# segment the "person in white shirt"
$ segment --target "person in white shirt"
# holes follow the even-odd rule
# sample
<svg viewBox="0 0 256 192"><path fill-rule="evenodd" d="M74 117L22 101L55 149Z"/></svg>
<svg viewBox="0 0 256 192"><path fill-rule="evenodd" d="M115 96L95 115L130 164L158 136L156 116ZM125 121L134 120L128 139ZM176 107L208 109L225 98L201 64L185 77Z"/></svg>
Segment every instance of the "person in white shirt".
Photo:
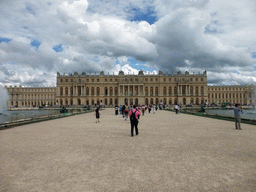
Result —
<svg viewBox="0 0 256 192"><path fill-rule="evenodd" d="M179 108L178 104L177 106L176 104L175 107L176 114L178 114Z"/></svg>

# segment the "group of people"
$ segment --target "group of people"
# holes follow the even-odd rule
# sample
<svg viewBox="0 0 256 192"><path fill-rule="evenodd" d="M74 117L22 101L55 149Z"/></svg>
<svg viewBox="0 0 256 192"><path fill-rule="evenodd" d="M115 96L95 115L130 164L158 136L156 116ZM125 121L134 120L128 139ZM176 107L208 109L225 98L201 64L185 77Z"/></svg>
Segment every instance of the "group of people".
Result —
<svg viewBox="0 0 256 192"><path fill-rule="evenodd" d="M129 105L124 105L119 107L119 111L122 116L123 114L123 118L125 118L125 120L128 120L128 116L130 118L131 128L131 135L133 138L134 134L134 129L135 127L135 132L137 136L139 134L138 127L139 119L141 115L144 116L146 110L148 110L148 113L150 113L152 108L153 108L153 113L158 110L158 106L157 105L149 106L151 105L147 106L143 105L144 106L138 106L134 105L130 107L127 106ZM236 104L234 109L235 125L236 129L242 130L241 129L241 112L243 112L242 106L241 108L239 104ZM99 123L100 115L100 111L98 106L95 111L96 121L96 123ZM180 109L180 107L179 105L175 105L176 115ZM116 106L115 109L115 115L118 115L118 106Z"/></svg>
<svg viewBox="0 0 256 192"><path fill-rule="evenodd" d="M135 128L135 132L137 136L139 134L138 129L138 127L139 119L142 114L143 117L145 113L148 109L148 113L150 113L152 109L154 115L157 110L159 109L158 105L141 105L137 107L136 105L130 106L130 107L127 105L122 105L118 107L116 104L115 109L115 115L117 115L120 113L125 120L126 122L130 117L131 129L131 136L133 137L134 128ZM100 110L98 106L95 111L96 121L96 123L99 123L100 115Z"/></svg>
<svg viewBox="0 0 256 192"><path fill-rule="evenodd" d="M115 115L121 114L122 115L127 118L128 118L128 114L133 108L133 106L124 105L120 105L119 108L116 104L115 109ZM154 114L158 109L159 108L158 105L139 105L137 108L142 112L142 115L143 117L145 113L148 109L148 113L150 113L152 109Z"/></svg>

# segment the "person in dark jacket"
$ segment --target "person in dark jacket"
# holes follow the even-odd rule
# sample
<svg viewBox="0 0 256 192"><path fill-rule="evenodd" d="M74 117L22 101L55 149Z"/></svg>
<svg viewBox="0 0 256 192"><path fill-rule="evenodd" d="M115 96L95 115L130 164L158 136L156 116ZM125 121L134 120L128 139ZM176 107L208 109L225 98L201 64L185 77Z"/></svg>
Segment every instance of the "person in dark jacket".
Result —
<svg viewBox="0 0 256 192"><path fill-rule="evenodd" d="M99 121L100 115L100 111L98 106L95 111L96 121L96 123L101 122Z"/></svg>
<svg viewBox="0 0 256 192"><path fill-rule="evenodd" d="M131 135L133 138L134 126L135 128L136 135L138 135L139 134L138 129L138 121L139 117L141 114L139 109L137 109L135 105L133 105L133 109L131 110L129 114L131 125Z"/></svg>

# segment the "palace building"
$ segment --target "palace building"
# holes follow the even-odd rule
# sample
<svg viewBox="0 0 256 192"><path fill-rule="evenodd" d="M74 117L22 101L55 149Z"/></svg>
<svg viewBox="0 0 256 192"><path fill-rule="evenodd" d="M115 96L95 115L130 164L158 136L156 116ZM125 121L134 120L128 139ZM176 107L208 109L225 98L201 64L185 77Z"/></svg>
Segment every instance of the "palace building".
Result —
<svg viewBox="0 0 256 192"><path fill-rule="evenodd" d="M207 103L216 103L229 102L230 104L239 103L246 105L250 105L255 104L255 88L253 85L237 86L207 86L207 75L206 71L196 74L191 74L186 71L184 75L179 72L176 74L164 74L160 70L158 75L144 74L143 71L139 71L138 75L131 74L125 75L123 71L119 71L119 75L105 75L103 71L98 75L86 74L84 71L80 76L77 72L68 75L57 73L57 87L18 87L14 86L6 87L10 97L9 106L29 106L52 105L110 105L131 105L166 104L170 105L175 104L181 104L185 105L190 104L199 105Z"/></svg>

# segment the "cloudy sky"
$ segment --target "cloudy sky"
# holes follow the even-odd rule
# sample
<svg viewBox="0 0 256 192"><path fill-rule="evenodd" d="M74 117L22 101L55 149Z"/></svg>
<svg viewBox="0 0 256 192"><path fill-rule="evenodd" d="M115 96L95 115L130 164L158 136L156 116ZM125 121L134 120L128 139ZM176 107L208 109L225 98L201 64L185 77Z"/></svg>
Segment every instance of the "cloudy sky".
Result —
<svg viewBox="0 0 256 192"><path fill-rule="evenodd" d="M256 0L230 0L226 1L220 0L0 0L0 85L45 86L55 86L57 70L62 74L74 73L76 71L80 74L84 71L88 73L98 73L102 71L112 74L122 70L127 74L137 74L140 69L147 73L156 73L160 70L166 73L177 73L177 71L195 73L207 71L209 85L233 85L256 84Z"/></svg>

